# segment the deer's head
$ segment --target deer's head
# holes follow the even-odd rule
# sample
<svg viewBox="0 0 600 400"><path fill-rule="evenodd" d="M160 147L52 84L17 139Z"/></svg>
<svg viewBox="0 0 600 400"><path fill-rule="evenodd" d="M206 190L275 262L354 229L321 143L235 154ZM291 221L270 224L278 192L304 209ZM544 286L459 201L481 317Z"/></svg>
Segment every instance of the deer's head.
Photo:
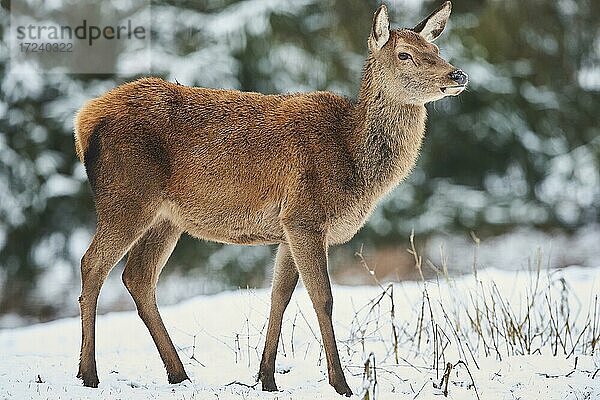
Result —
<svg viewBox="0 0 600 400"><path fill-rule="evenodd" d="M451 12L451 2L447 1L439 8L412 29L402 29L390 30L387 8L384 4L376 11L369 40L370 55L372 59L373 77L378 80L383 90L392 97L409 103L422 104L440 99L449 95L457 96L465 89L468 79L466 74L449 63L439 56L439 49L433 42L443 31Z"/></svg>

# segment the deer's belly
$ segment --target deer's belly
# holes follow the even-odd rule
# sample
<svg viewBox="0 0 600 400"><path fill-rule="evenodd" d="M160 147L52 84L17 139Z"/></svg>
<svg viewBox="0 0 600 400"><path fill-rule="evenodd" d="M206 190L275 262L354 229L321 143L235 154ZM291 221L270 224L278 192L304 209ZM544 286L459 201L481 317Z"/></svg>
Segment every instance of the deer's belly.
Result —
<svg viewBox="0 0 600 400"><path fill-rule="evenodd" d="M284 241L284 233L278 218L278 208L275 206L257 210L238 208L229 210L222 207L205 209L201 207L196 208L188 207L180 207L170 203L165 209L165 216L187 233L197 238L223 243L253 245L275 244Z"/></svg>
<svg viewBox="0 0 600 400"><path fill-rule="evenodd" d="M163 206L163 215L189 234L198 238L224 243L254 245L277 244L285 241L285 235L279 216L280 209L276 204L258 209L246 209L239 207L232 209L227 209L220 207L193 207L170 203ZM329 221L328 225L327 238L328 243L332 245L345 243L354 237L367 220L372 211L370 204L363 207L353 207L342 212Z"/></svg>

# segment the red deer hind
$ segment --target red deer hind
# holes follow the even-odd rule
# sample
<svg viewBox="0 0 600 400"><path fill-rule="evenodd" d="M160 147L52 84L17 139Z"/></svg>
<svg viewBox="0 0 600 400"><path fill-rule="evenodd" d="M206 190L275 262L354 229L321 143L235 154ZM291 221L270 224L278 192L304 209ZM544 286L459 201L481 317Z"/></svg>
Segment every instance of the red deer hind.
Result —
<svg viewBox="0 0 600 400"><path fill-rule="evenodd" d="M333 301L328 272L328 247L349 241L361 228L380 199L407 176L415 164L425 132L426 103L463 92L468 77L439 56L439 48L432 43L444 30L452 5L448 1L414 28L390 30L387 9L383 5L376 11L368 44L368 53L357 103L330 92L283 95L267 95L237 91L186 87L154 78L144 78L118 87L84 105L75 118L76 153L84 163L95 200L97 227L92 242L81 260L82 290L79 300L82 324L82 342L78 376L86 386L98 387L95 354L95 322L97 299L102 285L113 266L128 252L123 280L158 349L171 384L189 379L159 314L155 294L158 277L182 232L210 241L252 245L278 244L273 281L269 324L259 374L263 390L275 391L274 368L283 315L300 275L317 314L326 356L330 383L339 394L352 395L342 371L332 324Z"/></svg>

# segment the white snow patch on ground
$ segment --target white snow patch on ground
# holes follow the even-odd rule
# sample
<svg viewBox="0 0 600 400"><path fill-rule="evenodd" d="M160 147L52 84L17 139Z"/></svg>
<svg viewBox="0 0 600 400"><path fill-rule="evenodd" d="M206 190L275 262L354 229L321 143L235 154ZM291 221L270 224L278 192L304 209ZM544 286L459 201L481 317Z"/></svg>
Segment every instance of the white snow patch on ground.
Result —
<svg viewBox="0 0 600 400"><path fill-rule="evenodd" d="M99 317L97 323L97 357L100 386L96 389L85 388L76 377L81 328L77 317L21 328L0 331L0 399L309 399L330 399L339 397L327 383L327 371L316 320L306 292L301 288L296 293L287 311L278 358L276 380L281 393L264 393L254 384L264 341L269 304L269 292L265 290L239 290L212 296L200 296L177 305L162 308L163 317L192 381L177 385L169 385L158 354L145 327L135 312L110 313ZM540 350L534 355L509 355L508 347L499 349L501 356L485 355L484 347L472 334L460 339L464 347L468 341L474 354L472 359L456 341L450 324L468 324L465 314L476 297L495 287L506 301L506 306L519 316L535 279L536 273L484 270L476 278L469 276L452 281L394 284L395 326L398 333L398 364L395 360L391 331L390 300L378 287L334 287L334 316L341 357L347 379L357 398L369 384L363 377L364 361L374 352L377 371L376 399L443 399L442 390L434 387L441 379L446 363L466 362L454 367L449 376L448 399L511 399L600 399L600 350L581 347L586 333L573 355L553 355L553 343L531 343ZM542 271L538 287L554 300L566 293L574 334L586 325L589 310L600 291L600 269L569 268L561 271ZM449 336L437 370L432 368L435 357L433 338L425 332L437 323L441 336ZM427 316L421 344L416 343L425 286L430 299L434 324ZM532 311L532 321L544 320L544 306ZM565 292L555 285L563 281L569 290ZM453 323L445 325L444 311Z"/></svg>

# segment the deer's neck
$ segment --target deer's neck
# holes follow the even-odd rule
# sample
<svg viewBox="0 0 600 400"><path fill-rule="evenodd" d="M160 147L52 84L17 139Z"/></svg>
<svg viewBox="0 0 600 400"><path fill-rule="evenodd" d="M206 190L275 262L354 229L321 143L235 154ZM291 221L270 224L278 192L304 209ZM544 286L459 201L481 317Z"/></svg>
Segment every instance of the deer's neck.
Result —
<svg viewBox="0 0 600 400"><path fill-rule="evenodd" d="M390 98L389 92L382 90L381 81L376 75L373 69L374 60L368 58L363 76L358 101L355 107L353 118L353 142L352 146L355 160L360 174L367 191L385 192L389 190L407 176L415 165L424 136L425 132L426 109L423 105L405 104L400 100Z"/></svg>

